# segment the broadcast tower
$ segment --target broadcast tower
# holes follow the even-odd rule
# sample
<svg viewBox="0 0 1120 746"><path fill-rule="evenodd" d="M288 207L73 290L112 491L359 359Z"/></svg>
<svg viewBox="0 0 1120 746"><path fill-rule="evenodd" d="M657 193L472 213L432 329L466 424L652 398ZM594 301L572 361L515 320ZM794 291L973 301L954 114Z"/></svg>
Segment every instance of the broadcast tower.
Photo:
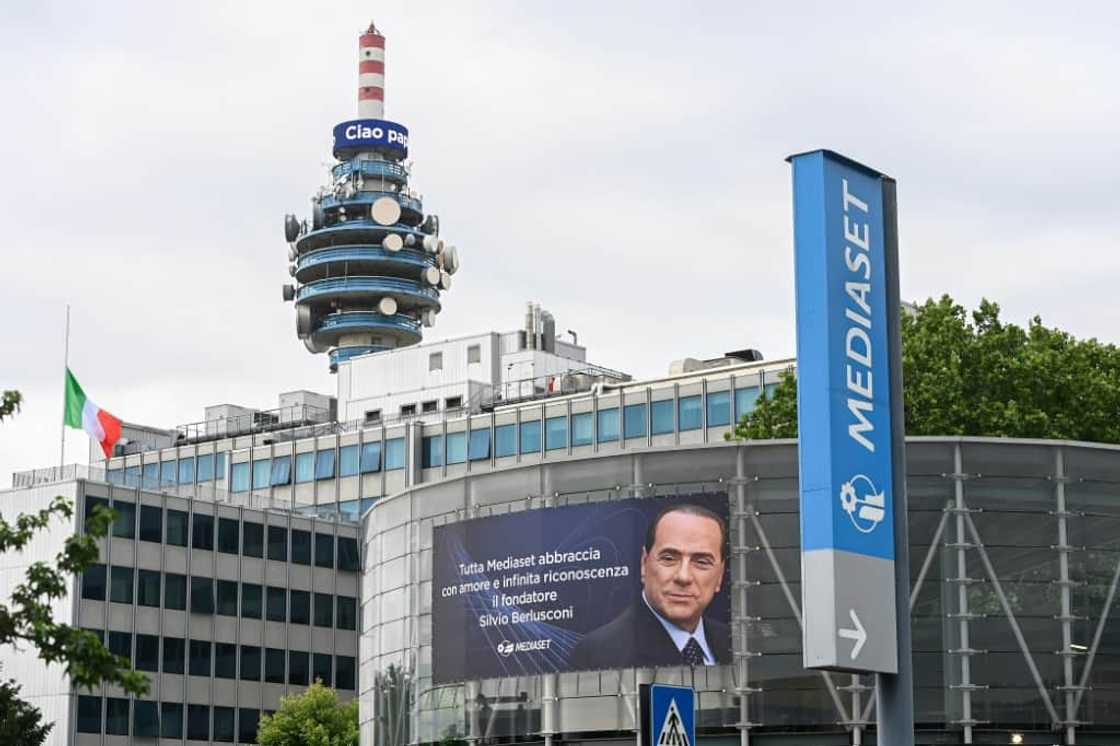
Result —
<svg viewBox="0 0 1120 746"><path fill-rule="evenodd" d="M451 288L451 276L459 267L458 251L439 237L439 217L424 213L420 195L409 187L408 130L404 125L384 119L385 38L372 23L359 37L358 118L335 125L333 154L338 163L331 169L331 181L312 197L310 222L286 214L284 228L293 283L283 286L283 299L295 303L297 335L312 353L328 352L331 372L336 372L338 363L351 357L415 344L422 339L422 327L431 327L441 308L440 293Z"/></svg>

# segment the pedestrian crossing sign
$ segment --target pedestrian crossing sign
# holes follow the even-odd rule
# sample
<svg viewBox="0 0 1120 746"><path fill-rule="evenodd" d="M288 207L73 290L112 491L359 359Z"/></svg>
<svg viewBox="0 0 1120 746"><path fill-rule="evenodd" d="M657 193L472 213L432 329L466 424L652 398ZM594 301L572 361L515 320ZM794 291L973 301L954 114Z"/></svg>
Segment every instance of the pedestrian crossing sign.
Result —
<svg viewBox="0 0 1120 746"><path fill-rule="evenodd" d="M693 688L658 684L641 686L642 740L643 746L696 746L694 722L694 700L695 694Z"/></svg>

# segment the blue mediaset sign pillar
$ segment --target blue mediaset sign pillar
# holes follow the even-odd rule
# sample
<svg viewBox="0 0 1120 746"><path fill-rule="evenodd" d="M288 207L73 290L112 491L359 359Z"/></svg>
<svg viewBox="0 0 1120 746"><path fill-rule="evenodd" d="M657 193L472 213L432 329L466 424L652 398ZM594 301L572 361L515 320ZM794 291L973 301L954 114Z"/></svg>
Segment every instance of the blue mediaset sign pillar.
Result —
<svg viewBox="0 0 1120 746"><path fill-rule="evenodd" d="M891 334L897 323L897 302L889 303L891 274L897 247L887 245L894 228L893 182L878 172L831 151L821 150L792 156L794 199L797 315L798 396L802 561L803 655L806 668L894 674L899 670L897 605L908 601L896 588L896 493L904 476L895 467L902 448L896 441L893 359L897 352Z"/></svg>

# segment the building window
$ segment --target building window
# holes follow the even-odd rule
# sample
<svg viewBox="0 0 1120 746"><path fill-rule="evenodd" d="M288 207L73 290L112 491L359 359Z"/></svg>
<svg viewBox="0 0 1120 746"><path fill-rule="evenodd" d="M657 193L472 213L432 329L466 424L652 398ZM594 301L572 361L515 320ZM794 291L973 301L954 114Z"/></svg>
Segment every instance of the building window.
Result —
<svg viewBox="0 0 1120 746"><path fill-rule="evenodd" d="M268 528L268 559L283 562L287 562L287 529L281 526L274 526L270 525Z"/></svg>
<svg viewBox="0 0 1120 746"><path fill-rule="evenodd" d="M105 733L109 735L122 735L127 736L129 732L129 699L107 697L106 702L106 722Z"/></svg>
<svg viewBox="0 0 1120 746"><path fill-rule="evenodd" d="M735 388L735 402L736 416L740 419L754 411L759 396L759 389L756 387Z"/></svg>
<svg viewBox="0 0 1120 746"><path fill-rule="evenodd" d="M348 656L336 656L336 667L335 688L340 689L351 690L355 690L355 661L354 657Z"/></svg>
<svg viewBox="0 0 1120 746"><path fill-rule="evenodd" d="M180 574L166 573L164 577L164 606L167 609L178 610L185 610L186 606L186 577Z"/></svg>
<svg viewBox="0 0 1120 746"><path fill-rule="evenodd" d="M455 410L462 407L462 397L460 396L446 397L444 401L445 410Z"/></svg>
<svg viewBox="0 0 1120 746"><path fill-rule="evenodd" d="M159 637L155 635L136 634L135 669L139 671L158 672L160 652L159 647Z"/></svg>
<svg viewBox="0 0 1120 746"><path fill-rule="evenodd" d="M124 482L126 486L133 487L141 487L141 466L130 466L125 468Z"/></svg>
<svg viewBox="0 0 1120 746"><path fill-rule="evenodd" d="M211 454L197 456L197 471L196 478L198 482L208 482L214 480L214 455Z"/></svg>
<svg viewBox="0 0 1120 746"><path fill-rule="evenodd" d="M709 392L707 396L707 425L711 427L730 425L730 392L726 391Z"/></svg>
<svg viewBox="0 0 1120 746"><path fill-rule="evenodd" d="M333 568L334 564L334 536L327 534L315 533L315 565L318 567Z"/></svg>
<svg viewBox="0 0 1120 746"><path fill-rule="evenodd" d="M337 628L347 630L355 630L357 621L357 606L356 599L352 597L341 596L337 596Z"/></svg>
<svg viewBox="0 0 1120 746"><path fill-rule="evenodd" d="M183 638L173 637L164 637L162 642L163 646L162 668L163 673L172 674L180 674L184 673L184 664L186 653L186 642Z"/></svg>
<svg viewBox="0 0 1120 746"><path fill-rule="evenodd" d="M162 510L159 506L141 505L140 511L139 534L139 540L158 543L162 542Z"/></svg>
<svg viewBox="0 0 1120 746"><path fill-rule="evenodd" d="M77 713L77 733L101 734L102 699L100 697L83 695L79 695Z"/></svg>
<svg viewBox="0 0 1120 746"><path fill-rule="evenodd" d="M268 621L285 622L287 617L286 600L287 593L284 588L268 587L266 594L266 617Z"/></svg>
<svg viewBox="0 0 1120 746"><path fill-rule="evenodd" d="M471 461L489 460L490 456L490 452L491 442L489 429L479 429L475 430L471 430L469 435L468 456Z"/></svg>
<svg viewBox="0 0 1120 746"><path fill-rule="evenodd" d="M578 446L591 445L593 441L593 413L588 412L573 414L571 418L571 443L573 447Z"/></svg>
<svg viewBox="0 0 1120 746"><path fill-rule="evenodd" d="M271 478L272 459L260 459L252 462L252 488L255 490L265 490L270 486Z"/></svg>
<svg viewBox="0 0 1120 746"><path fill-rule="evenodd" d="M307 625L310 624L310 593L306 591L290 590L290 601L289 605L290 615L289 619L290 623Z"/></svg>
<svg viewBox="0 0 1120 746"><path fill-rule="evenodd" d="M133 658L132 653L132 634L128 632L110 631L108 634L107 646L110 652L114 655L124 659L128 662L128 666L131 667Z"/></svg>
<svg viewBox="0 0 1120 746"><path fill-rule="evenodd" d="M381 412L380 408L375 410L367 410L364 414L364 425L375 425L380 423L381 419Z"/></svg>
<svg viewBox="0 0 1120 746"><path fill-rule="evenodd" d="M285 649L267 648L265 652L265 663L264 678L267 683L277 683L281 684L285 683L285 670L286 666L285 653Z"/></svg>
<svg viewBox="0 0 1120 746"><path fill-rule="evenodd" d="M447 464L465 463L467 454L466 432L458 432L456 433L449 433L446 437L446 460Z"/></svg>
<svg viewBox="0 0 1120 746"><path fill-rule="evenodd" d="M539 420L520 423L520 452L524 454L540 452L541 446L541 424Z"/></svg>
<svg viewBox="0 0 1120 746"><path fill-rule="evenodd" d="M211 677L211 644L209 641L191 640L189 644L189 672L191 676Z"/></svg>
<svg viewBox="0 0 1120 746"><path fill-rule="evenodd" d="M186 547L188 543L188 512L169 509L167 511L167 524L166 543L170 545Z"/></svg>
<svg viewBox="0 0 1120 746"><path fill-rule="evenodd" d="M443 436L427 436L422 438L421 461L422 468L435 468L443 465Z"/></svg>
<svg viewBox="0 0 1120 746"><path fill-rule="evenodd" d="M193 521L192 544L193 548L203 550L213 550L214 542L214 520L212 515L201 513L195 513L193 516Z"/></svg>
<svg viewBox="0 0 1120 746"><path fill-rule="evenodd" d="M438 411L438 400L429 400L421 403L421 413L434 413Z"/></svg>
<svg viewBox="0 0 1120 746"><path fill-rule="evenodd" d="M151 701L135 700L133 708L133 736L137 738L159 738L159 710L157 702Z"/></svg>
<svg viewBox="0 0 1120 746"><path fill-rule="evenodd" d="M546 418L545 433L545 444L547 450L552 450L563 449L567 447L567 417L562 416Z"/></svg>
<svg viewBox="0 0 1120 746"><path fill-rule="evenodd" d="M123 469L119 468L111 469L106 470L107 479L108 483L114 485L122 485L124 482L123 473Z"/></svg>
<svg viewBox="0 0 1120 746"><path fill-rule="evenodd" d="M412 416L416 414L416 406L414 403L412 404L401 405L400 410L400 416L404 417L408 416Z"/></svg>
<svg viewBox="0 0 1120 746"><path fill-rule="evenodd" d="M160 486L171 486L176 484L177 472L177 466L175 461L164 461L160 463Z"/></svg>
<svg viewBox="0 0 1120 746"><path fill-rule="evenodd" d="M429 354L429 372L433 372L442 371L443 367L443 359L442 352L434 352Z"/></svg>
<svg viewBox="0 0 1120 746"><path fill-rule="evenodd" d="M240 679L248 681L259 681L261 677L261 649L257 646L241 645L241 664Z"/></svg>
<svg viewBox="0 0 1120 746"><path fill-rule="evenodd" d="M203 705L189 704L187 710L187 740L210 741L210 709L208 705Z"/></svg>
<svg viewBox="0 0 1120 746"><path fill-rule="evenodd" d="M213 740L216 742L233 742L235 735L235 724L234 720L235 714L234 708L219 706L214 706L213 711Z"/></svg>
<svg viewBox="0 0 1120 746"><path fill-rule="evenodd" d="M191 576L191 600L190 609L191 613L202 614L214 614L214 600L212 579L203 577L195 577Z"/></svg>
<svg viewBox="0 0 1120 746"><path fill-rule="evenodd" d="M334 603L333 598L330 594L316 593L314 595L314 626L329 628L333 626L333 612Z"/></svg>
<svg viewBox="0 0 1120 746"><path fill-rule="evenodd" d="M335 452L331 450L318 451L316 455L315 476L316 480L320 480L334 478L335 474Z"/></svg>
<svg viewBox="0 0 1120 746"><path fill-rule="evenodd" d="M242 522L243 538L243 552L245 556L260 558L263 554L263 525L255 522Z"/></svg>
<svg viewBox="0 0 1120 746"><path fill-rule="evenodd" d="M314 458L315 454L312 452L300 453L296 455L296 483L305 483L313 481L314 477Z"/></svg>
<svg viewBox="0 0 1120 746"><path fill-rule="evenodd" d="M87 522L94 514L99 506L109 510L109 502L107 499L89 496L85 496L83 521Z"/></svg>
<svg viewBox="0 0 1120 746"><path fill-rule="evenodd" d="M360 566L357 539L350 537L338 537L338 569L341 571L358 571Z"/></svg>
<svg viewBox="0 0 1120 746"><path fill-rule="evenodd" d="M247 462L241 462L232 464L231 477L231 492L241 492L248 491L250 487L250 464Z"/></svg>
<svg viewBox="0 0 1120 746"><path fill-rule="evenodd" d="M160 607L161 576L161 572L141 569L138 572L137 595L137 603L142 606L155 607Z"/></svg>
<svg viewBox="0 0 1120 746"><path fill-rule="evenodd" d="M619 439L619 412L617 407L599 410L597 420L597 442L602 443L616 441Z"/></svg>
<svg viewBox="0 0 1120 746"><path fill-rule="evenodd" d="M232 679L236 679L237 655L237 645L230 643L215 642L213 646L214 648L214 676L217 678Z"/></svg>
<svg viewBox="0 0 1120 746"><path fill-rule="evenodd" d="M626 439L644 437L646 436L646 404L625 405L623 412L623 434Z"/></svg>
<svg viewBox="0 0 1120 746"><path fill-rule="evenodd" d="M142 472L142 483L144 488L149 489L154 489L159 487L159 470L160 468L158 463L148 463L143 465Z"/></svg>
<svg viewBox="0 0 1120 746"><path fill-rule="evenodd" d="M312 672L313 680L318 680L328 687L333 686L332 675L332 656L329 654L313 653L312 658Z"/></svg>
<svg viewBox="0 0 1120 746"><path fill-rule="evenodd" d="M360 465L361 473L375 473L380 471L381 467L381 441L365 443L361 446Z"/></svg>
<svg viewBox="0 0 1120 746"><path fill-rule="evenodd" d="M387 471L404 469L406 461L406 450L404 438L394 438L385 442L385 468Z"/></svg>
<svg viewBox="0 0 1120 746"><path fill-rule="evenodd" d="M112 536L120 538L133 539L135 536L135 504L128 502L114 500L113 505L113 509L117 514L112 525Z"/></svg>
<svg viewBox="0 0 1120 746"><path fill-rule="evenodd" d="M182 703L162 702L160 708L161 712L160 731L162 738L180 740L183 738L183 707Z"/></svg>
<svg viewBox="0 0 1120 746"><path fill-rule="evenodd" d="M702 424L701 397L698 395L678 398L678 430L685 431L699 429Z"/></svg>
<svg viewBox="0 0 1120 746"><path fill-rule="evenodd" d="M260 619L262 614L262 586L258 584L242 583L241 603L241 616L247 618Z"/></svg>
<svg viewBox="0 0 1120 746"><path fill-rule="evenodd" d="M292 533L291 561L296 564L307 565L311 565L311 537L310 532L293 528Z"/></svg>
<svg viewBox="0 0 1120 746"><path fill-rule="evenodd" d="M135 580L134 569L130 567L122 567L112 566L110 570L110 601L125 604L132 604L134 595L134 586Z"/></svg>
<svg viewBox="0 0 1120 746"><path fill-rule="evenodd" d="M260 713L258 709L239 708L238 715L238 742L246 744L252 744L257 742L257 733Z"/></svg>
<svg viewBox="0 0 1120 746"><path fill-rule="evenodd" d="M353 476L359 473L359 445L341 446L339 453L339 477Z"/></svg>
<svg viewBox="0 0 1120 746"><path fill-rule="evenodd" d="M309 655L307 652L289 651L289 668L288 683L292 685L302 685L304 686L308 684L309 664Z"/></svg>
<svg viewBox="0 0 1120 746"><path fill-rule="evenodd" d="M659 400L651 403L651 431L653 435L672 433L674 430L673 413L673 400Z"/></svg>
<svg viewBox="0 0 1120 746"><path fill-rule="evenodd" d="M508 424L495 427L495 454L497 458L512 456L516 455L517 451L517 429L515 424Z"/></svg>
<svg viewBox="0 0 1120 746"><path fill-rule="evenodd" d="M82 586L81 593L83 599L104 601L106 596L106 566L103 564L91 564L82 574Z"/></svg>
<svg viewBox="0 0 1120 746"><path fill-rule="evenodd" d="M467 346L467 360L468 364L479 363L481 362L481 346L476 344Z"/></svg>
<svg viewBox="0 0 1120 746"><path fill-rule="evenodd" d="M281 486L291 484L291 456L281 456L273 459L271 468L270 481L271 486Z"/></svg>
<svg viewBox="0 0 1120 746"><path fill-rule="evenodd" d="M219 518L218 523L218 551L231 554L238 554L240 550L239 543L239 525L237 519L223 518Z"/></svg>
<svg viewBox="0 0 1120 746"><path fill-rule="evenodd" d="M179 484L191 484L195 482L195 459L191 457L179 459L178 474L178 480Z"/></svg>
<svg viewBox="0 0 1120 746"><path fill-rule="evenodd" d="M215 476L217 480L222 481L226 479L225 473L226 465L226 452L220 452L215 455Z"/></svg>
<svg viewBox="0 0 1120 746"><path fill-rule="evenodd" d="M216 580L216 612L219 615L232 616L237 616L238 600L238 590L236 581Z"/></svg>

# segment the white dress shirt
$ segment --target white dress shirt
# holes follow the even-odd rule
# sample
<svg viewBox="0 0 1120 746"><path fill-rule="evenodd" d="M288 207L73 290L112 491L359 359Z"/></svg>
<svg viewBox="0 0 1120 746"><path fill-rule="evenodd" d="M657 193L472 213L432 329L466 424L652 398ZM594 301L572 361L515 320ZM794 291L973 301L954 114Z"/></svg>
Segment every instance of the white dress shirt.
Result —
<svg viewBox="0 0 1120 746"><path fill-rule="evenodd" d="M715 659L708 645L704 631L704 624L702 616L694 633L682 629L666 619L650 604L643 590L642 597L644 602L670 636L677 649L682 652L690 639L696 639L704 655L704 666L715 665Z"/></svg>

